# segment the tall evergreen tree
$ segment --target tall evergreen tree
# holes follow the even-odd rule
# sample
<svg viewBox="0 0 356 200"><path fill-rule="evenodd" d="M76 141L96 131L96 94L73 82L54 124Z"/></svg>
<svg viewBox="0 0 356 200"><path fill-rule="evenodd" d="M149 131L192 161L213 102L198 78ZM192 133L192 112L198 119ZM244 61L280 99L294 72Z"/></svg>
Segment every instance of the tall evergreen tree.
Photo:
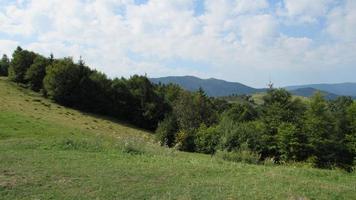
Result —
<svg viewBox="0 0 356 200"><path fill-rule="evenodd" d="M2 59L0 61L0 76L8 76L8 70L10 63L10 61L6 54L5 53L2 57Z"/></svg>

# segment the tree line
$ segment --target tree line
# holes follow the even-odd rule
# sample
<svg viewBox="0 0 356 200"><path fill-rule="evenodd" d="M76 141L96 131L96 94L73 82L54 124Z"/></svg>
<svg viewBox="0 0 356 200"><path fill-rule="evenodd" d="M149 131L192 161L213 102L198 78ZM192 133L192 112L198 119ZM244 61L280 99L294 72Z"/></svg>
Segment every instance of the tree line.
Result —
<svg viewBox="0 0 356 200"><path fill-rule="evenodd" d="M202 89L194 92L189 92L174 84L154 84L145 76L135 75L129 78L118 78L110 79L104 74L87 66L82 59L75 63L72 58L54 58L52 54L48 58L36 53L18 47L13 53L11 61L5 54L0 60L0 75L8 76L10 80L36 91L62 105L93 113L109 116L126 121L136 126L155 132L156 137L160 144L169 147L173 147L183 151L197 152L211 154L219 152L235 153L242 156L241 152L249 152L249 155L258 155L257 159L261 161L272 158L276 162L306 162L311 163L315 166L324 168L339 167L350 169L355 165L356 149L356 104L351 97L340 97L334 100L326 100L321 93L316 93L310 100L304 101L298 98L294 98L289 92L283 89L269 88L263 98L263 104L258 104L249 96L242 96L239 101L231 103L223 99L208 97Z"/></svg>

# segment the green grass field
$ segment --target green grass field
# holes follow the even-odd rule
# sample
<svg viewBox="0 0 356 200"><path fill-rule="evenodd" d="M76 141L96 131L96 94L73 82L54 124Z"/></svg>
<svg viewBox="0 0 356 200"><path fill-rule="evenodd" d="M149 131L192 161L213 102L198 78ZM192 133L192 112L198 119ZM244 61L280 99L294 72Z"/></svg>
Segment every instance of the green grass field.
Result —
<svg viewBox="0 0 356 200"><path fill-rule="evenodd" d="M154 141L151 133L136 129L126 124L111 119L79 112L53 103L37 94L17 86L2 78L0 82L0 199L156 199L356 199L356 173L349 173L339 170L324 170L293 166L274 166L252 165L222 161L217 158L206 155L185 153L159 147Z"/></svg>

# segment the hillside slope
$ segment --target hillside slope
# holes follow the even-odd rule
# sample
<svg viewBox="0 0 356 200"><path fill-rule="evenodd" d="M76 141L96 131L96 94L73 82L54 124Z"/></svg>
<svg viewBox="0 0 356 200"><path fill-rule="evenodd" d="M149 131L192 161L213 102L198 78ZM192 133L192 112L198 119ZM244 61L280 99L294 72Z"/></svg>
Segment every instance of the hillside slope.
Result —
<svg viewBox="0 0 356 200"><path fill-rule="evenodd" d="M284 87L288 90L294 90L302 88L312 88L323 91L335 94L341 96L352 96L356 97L356 83L339 83L337 84L314 84L304 85L292 86Z"/></svg>
<svg viewBox="0 0 356 200"><path fill-rule="evenodd" d="M339 95L334 94L329 92L322 91L317 89L306 87L308 88L300 88L292 90L289 91L294 95L298 96L309 97L313 96L316 92L321 92L324 96L326 99L331 100L336 99Z"/></svg>
<svg viewBox="0 0 356 200"><path fill-rule="evenodd" d="M207 155L183 153L160 147L153 142L152 134L109 119L80 112L57 105L27 90L10 83L5 79L0 77L0 199L353 199L356 195L356 173L347 173L336 170L324 170L292 166L260 166L228 162Z"/></svg>
<svg viewBox="0 0 356 200"><path fill-rule="evenodd" d="M263 91L262 89L258 89L247 86L240 83L234 82L230 82L222 80L212 78L208 79L202 79L192 76L168 76L170 77L152 78L150 80L155 83L159 83L160 82L164 84L172 83L177 84L187 90L192 91L197 91L200 87L204 89L206 93L210 96L218 97L219 96L228 96L234 94L239 94L237 95L246 94L251 94Z"/></svg>

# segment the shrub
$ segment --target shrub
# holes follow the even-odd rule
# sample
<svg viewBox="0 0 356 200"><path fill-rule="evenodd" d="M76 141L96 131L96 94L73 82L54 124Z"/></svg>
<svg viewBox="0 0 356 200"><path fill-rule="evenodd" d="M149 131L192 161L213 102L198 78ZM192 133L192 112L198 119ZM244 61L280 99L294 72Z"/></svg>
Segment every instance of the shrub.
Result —
<svg viewBox="0 0 356 200"><path fill-rule="evenodd" d="M263 140L262 136L264 132L264 127L263 123L257 121L251 122L239 123L235 123L228 119L224 119L219 125L219 128L222 132L221 143L220 145L223 150L231 151L233 150L240 149L242 144L246 144L250 149L257 152L261 151L264 147L263 146Z"/></svg>
<svg viewBox="0 0 356 200"><path fill-rule="evenodd" d="M194 133L190 131L184 131L182 130L177 133L176 142L175 148L179 150L191 152L194 152L195 148L194 137Z"/></svg>
<svg viewBox="0 0 356 200"><path fill-rule="evenodd" d="M126 141L121 149L122 152L134 155L140 155L145 153L144 149L137 144L129 141Z"/></svg>
<svg viewBox="0 0 356 200"><path fill-rule="evenodd" d="M268 157L263 160L263 164L269 166L276 164L276 161L274 157Z"/></svg>
<svg viewBox="0 0 356 200"><path fill-rule="evenodd" d="M246 149L241 149L239 150L230 152L226 151L218 151L216 154L217 157L224 160L228 161L237 162L241 162L251 164L258 164L260 160L261 156L258 154L250 150Z"/></svg>
<svg viewBox="0 0 356 200"><path fill-rule="evenodd" d="M156 131L156 138L160 143L162 145L167 145L168 147L172 147L175 145L176 139L176 134L178 130L178 126L176 121L174 117L170 115L171 116L167 116L164 120L159 123L157 128Z"/></svg>
<svg viewBox="0 0 356 200"><path fill-rule="evenodd" d="M293 160L297 161L305 159L307 155L307 150L305 143L305 137L298 128L294 125L290 123L283 123L279 126L278 130L277 139L278 143L278 147L280 154L280 158L285 161L289 160Z"/></svg>
<svg viewBox="0 0 356 200"><path fill-rule="evenodd" d="M214 154L220 141L220 135L221 135L217 127L206 127L203 123L198 130L195 139L196 151L198 152L210 154Z"/></svg>
<svg viewBox="0 0 356 200"><path fill-rule="evenodd" d="M76 150L81 151L96 152L100 152L104 150L105 149L103 144L101 140L94 140L76 139L65 139L56 144L60 149L65 150Z"/></svg>

